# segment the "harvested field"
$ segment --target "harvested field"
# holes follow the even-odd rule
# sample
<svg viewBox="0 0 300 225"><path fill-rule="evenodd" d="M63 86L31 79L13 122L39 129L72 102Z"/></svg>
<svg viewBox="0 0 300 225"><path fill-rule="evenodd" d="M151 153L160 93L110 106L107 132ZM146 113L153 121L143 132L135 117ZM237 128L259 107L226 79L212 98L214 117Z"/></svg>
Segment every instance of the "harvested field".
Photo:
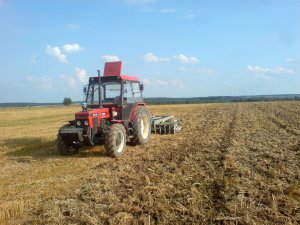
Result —
<svg viewBox="0 0 300 225"><path fill-rule="evenodd" d="M9 224L300 224L300 102L274 102L270 103L246 103L151 106L150 111L154 114L172 114L180 118L183 124L183 130L175 135L152 135L150 143L144 147L128 147L123 158L115 159L104 157L102 147L87 148L75 156L63 157L55 153L55 139L57 130L64 122L73 118L73 114L80 109L75 107L65 108L61 107L18 109L1 109L0 164L0 223Z"/></svg>

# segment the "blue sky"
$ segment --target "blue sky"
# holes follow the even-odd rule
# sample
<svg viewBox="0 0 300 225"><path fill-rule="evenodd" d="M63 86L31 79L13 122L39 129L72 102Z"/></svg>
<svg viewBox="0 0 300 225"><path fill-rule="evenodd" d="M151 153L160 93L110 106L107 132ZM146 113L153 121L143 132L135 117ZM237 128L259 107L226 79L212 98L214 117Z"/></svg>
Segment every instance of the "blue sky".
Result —
<svg viewBox="0 0 300 225"><path fill-rule="evenodd" d="M214 0L210 1L194 0L179 1L171 0L51 0L0 0L0 102L60 102L65 97L70 97L74 100L82 100L82 86L86 83L87 77L96 75L97 68L103 71L104 61L121 60L125 62L123 69L124 74L137 75L144 82L145 88L144 97L186 97L232 95L280 94L300 93L300 0Z"/></svg>

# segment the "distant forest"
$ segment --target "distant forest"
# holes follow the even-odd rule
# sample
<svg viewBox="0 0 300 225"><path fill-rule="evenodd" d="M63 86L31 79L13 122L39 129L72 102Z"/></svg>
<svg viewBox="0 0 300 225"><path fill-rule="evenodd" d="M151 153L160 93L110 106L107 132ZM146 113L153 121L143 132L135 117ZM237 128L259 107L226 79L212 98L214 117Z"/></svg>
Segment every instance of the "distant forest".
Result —
<svg viewBox="0 0 300 225"><path fill-rule="evenodd" d="M210 103L214 103L237 102L249 102L272 101L300 101L300 94L286 94L284 95L266 95L244 96L220 96L204 97L182 98L168 98L164 97L152 98L144 98L145 102L150 105L169 104L189 104ZM25 102L20 103L0 103L0 107L13 107L46 106L50 106L63 105L63 103L39 103ZM83 101L73 101L73 104L79 104Z"/></svg>
<svg viewBox="0 0 300 225"><path fill-rule="evenodd" d="M246 96L220 96L204 97L182 98L147 98L145 99L146 103L151 104L189 104L208 103L212 103L233 102L250 102L271 101L282 101L286 100L293 101L299 101L300 99L300 94L296 94L292 95L268 95Z"/></svg>

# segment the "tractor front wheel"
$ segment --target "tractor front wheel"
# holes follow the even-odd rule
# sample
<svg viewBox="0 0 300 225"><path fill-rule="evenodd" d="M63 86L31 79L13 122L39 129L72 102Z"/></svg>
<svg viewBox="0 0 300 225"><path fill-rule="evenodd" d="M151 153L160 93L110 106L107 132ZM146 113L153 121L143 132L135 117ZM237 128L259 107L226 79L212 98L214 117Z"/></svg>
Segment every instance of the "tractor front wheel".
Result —
<svg viewBox="0 0 300 225"><path fill-rule="evenodd" d="M151 132L151 117L149 111L144 107L139 107L136 112L136 114L133 120L132 126L133 128L133 137L131 141L132 144L135 145L145 145L149 140Z"/></svg>
<svg viewBox="0 0 300 225"><path fill-rule="evenodd" d="M58 133L57 140L57 150L60 155L72 155L76 154L79 150L80 149L76 146L70 146L64 143L61 136Z"/></svg>
<svg viewBox="0 0 300 225"><path fill-rule="evenodd" d="M116 123L111 125L108 133L106 136L104 145L106 150L106 155L112 157L119 157L123 155L125 151L126 143L126 132L124 126L121 124Z"/></svg>

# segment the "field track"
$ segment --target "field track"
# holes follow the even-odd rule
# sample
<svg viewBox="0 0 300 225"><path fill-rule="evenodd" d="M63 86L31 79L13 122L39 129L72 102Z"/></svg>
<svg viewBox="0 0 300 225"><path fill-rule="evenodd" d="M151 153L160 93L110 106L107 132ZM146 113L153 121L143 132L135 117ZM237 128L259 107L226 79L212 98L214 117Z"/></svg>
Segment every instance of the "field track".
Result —
<svg viewBox="0 0 300 225"><path fill-rule="evenodd" d="M41 224L300 224L300 102L273 102L271 103L243 103L188 105L150 106L150 111L154 114L172 114L180 118L183 124L183 130L175 135L152 135L150 143L144 147L134 147L128 146L124 158L114 159L103 157L103 147L85 149L77 155L70 157L62 157L55 153L55 137L57 129L63 122L71 119L78 108L52 108L8 109L0 110L1 121L0 154L0 224Z"/></svg>

